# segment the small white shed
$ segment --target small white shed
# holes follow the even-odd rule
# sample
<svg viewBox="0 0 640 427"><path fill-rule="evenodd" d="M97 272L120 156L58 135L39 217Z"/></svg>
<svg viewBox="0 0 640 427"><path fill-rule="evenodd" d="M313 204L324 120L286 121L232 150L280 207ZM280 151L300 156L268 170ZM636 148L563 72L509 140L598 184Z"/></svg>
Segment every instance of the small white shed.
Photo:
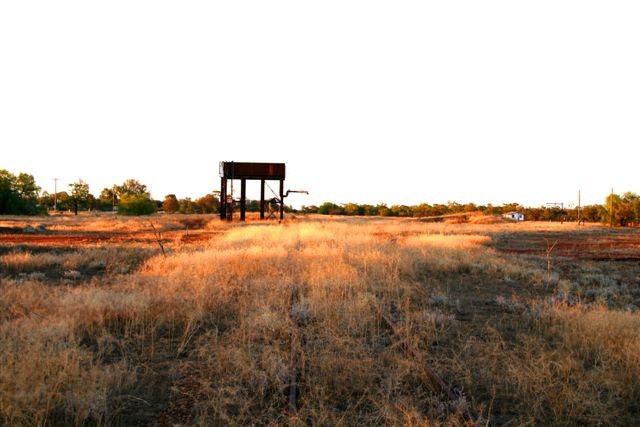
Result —
<svg viewBox="0 0 640 427"><path fill-rule="evenodd" d="M523 213L517 212L511 212L503 215L506 219L507 218L518 221L524 221L525 219L525 217Z"/></svg>

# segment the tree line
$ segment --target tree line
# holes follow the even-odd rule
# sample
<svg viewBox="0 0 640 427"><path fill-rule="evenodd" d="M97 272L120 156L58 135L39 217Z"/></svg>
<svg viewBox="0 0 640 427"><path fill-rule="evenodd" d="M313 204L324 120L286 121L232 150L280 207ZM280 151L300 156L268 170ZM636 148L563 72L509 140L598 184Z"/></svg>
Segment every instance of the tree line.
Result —
<svg viewBox="0 0 640 427"><path fill-rule="evenodd" d="M115 211L119 214L128 215L144 215L151 214L163 209L169 199L169 211L187 213L218 213L219 205L218 199L212 193L193 201L189 198L179 200L173 195L168 195L164 201L153 200L147 186L135 179L129 179L120 184L116 184L109 188L105 188L96 196L90 192L89 184L81 179L68 185L68 190L51 193L44 191L37 185L33 175L22 173L15 175L5 169L0 169L0 214L23 215L31 215L46 214L55 208L59 211L72 211L77 215L79 211ZM174 198L177 208L173 209Z"/></svg>
<svg viewBox="0 0 640 427"><path fill-rule="evenodd" d="M636 226L640 224L640 196L632 192L627 192L622 195L613 194L607 197L604 204L583 206L579 208L564 208L556 206L526 207L517 203L511 203L495 206L491 204L485 205L477 205L473 203L462 204L455 202L444 204L395 205L389 206L383 203L375 205L350 203L340 204L326 202L318 206L303 206L299 212L329 215L403 217L437 217L447 215L474 212L481 212L487 215L502 215L514 212L523 213L527 220L542 221L577 221L611 223L618 226Z"/></svg>
<svg viewBox="0 0 640 427"><path fill-rule="evenodd" d="M88 184L81 179L68 185L68 191L61 191L56 194L42 192L32 175L25 173L15 174L0 168L0 214L27 215L45 214L56 206L58 210L72 211L77 214L79 210L109 211L113 210L125 215L143 215L163 211L167 213L200 214L213 214L219 212L220 202L217 194L212 192L194 200L187 198L178 199L175 194L166 195L163 201L152 199L147 186L134 179L129 179L118 185L103 189L97 197L91 194ZM462 204L455 202L444 204L395 205L389 206L383 203L375 205L350 203L340 204L326 202L318 206L303 206L299 211L285 205L285 211L300 213L332 215L403 217L430 217L469 212L482 212L488 215L501 215L513 212L524 213L526 220L549 221L578 221L610 223L619 226L637 226L640 222L640 197L637 193L627 192L621 195L614 194L607 196L603 204L586 206L579 208L543 207L526 207L517 203L510 203L499 206L490 205ZM247 200L246 209L250 212L259 212L259 200Z"/></svg>

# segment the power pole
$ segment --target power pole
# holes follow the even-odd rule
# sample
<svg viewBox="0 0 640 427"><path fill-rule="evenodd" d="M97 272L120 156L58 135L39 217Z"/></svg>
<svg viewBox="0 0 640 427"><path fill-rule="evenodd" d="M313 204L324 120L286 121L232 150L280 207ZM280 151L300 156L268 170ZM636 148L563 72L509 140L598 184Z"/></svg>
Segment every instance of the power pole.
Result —
<svg viewBox="0 0 640 427"><path fill-rule="evenodd" d="M613 213L614 215L613 208L613 198L614 190L612 186L612 188L610 198L610 228L612 228L613 224Z"/></svg>
<svg viewBox="0 0 640 427"><path fill-rule="evenodd" d="M578 194L578 210L577 214L578 220L578 225L580 225L581 221L581 192L579 189Z"/></svg>
<svg viewBox="0 0 640 427"><path fill-rule="evenodd" d="M53 178L54 182L54 210L57 214L57 181L60 179L56 178Z"/></svg>

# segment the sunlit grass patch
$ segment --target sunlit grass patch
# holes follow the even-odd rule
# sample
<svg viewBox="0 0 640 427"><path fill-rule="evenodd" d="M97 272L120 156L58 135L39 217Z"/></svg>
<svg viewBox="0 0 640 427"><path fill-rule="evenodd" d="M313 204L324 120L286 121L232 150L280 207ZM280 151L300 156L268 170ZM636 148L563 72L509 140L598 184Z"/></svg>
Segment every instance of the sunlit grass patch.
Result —
<svg viewBox="0 0 640 427"><path fill-rule="evenodd" d="M312 218L293 221L235 223L231 225L212 219L198 224L208 230L226 230L201 246L187 247L174 242L164 255L157 247L131 245L31 251L20 248L5 249L0 258L0 424L17 425L50 424L88 425L135 424L156 420L189 425L236 424L387 425L469 425L467 410L482 424L631 424L639 417L639 313L621 306L633 301L633 286L609 275L606 264L594 265L569 278L557 269L551 281L543 259L500 253L494 243L505 233L557 232L560 226L519 224L433 224L408 219ZM146 232L146 224L125 219L44 219L45 227L90 232L113 226L120 232ZM424 371L428 365L461 395L452 401L435 391ZM175 216L154 217L158 231L184 225ZM298 387L296 419L289 416L289 386L293 379ZM297 355L296 376L292 379L292 354Z"/></svg>

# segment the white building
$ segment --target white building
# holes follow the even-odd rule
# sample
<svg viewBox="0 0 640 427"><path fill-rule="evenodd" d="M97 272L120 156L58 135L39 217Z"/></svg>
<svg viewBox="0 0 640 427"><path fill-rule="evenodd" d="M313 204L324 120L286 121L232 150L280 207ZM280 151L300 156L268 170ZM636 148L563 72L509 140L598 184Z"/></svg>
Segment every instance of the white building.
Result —
<svg viewBox="0 0 640 427"><path fill-rule="evenodd" d="M525 217L523 213L515 212L511 212L503 215L503 217L518 221L524 221L525 219Z"/></svg>

